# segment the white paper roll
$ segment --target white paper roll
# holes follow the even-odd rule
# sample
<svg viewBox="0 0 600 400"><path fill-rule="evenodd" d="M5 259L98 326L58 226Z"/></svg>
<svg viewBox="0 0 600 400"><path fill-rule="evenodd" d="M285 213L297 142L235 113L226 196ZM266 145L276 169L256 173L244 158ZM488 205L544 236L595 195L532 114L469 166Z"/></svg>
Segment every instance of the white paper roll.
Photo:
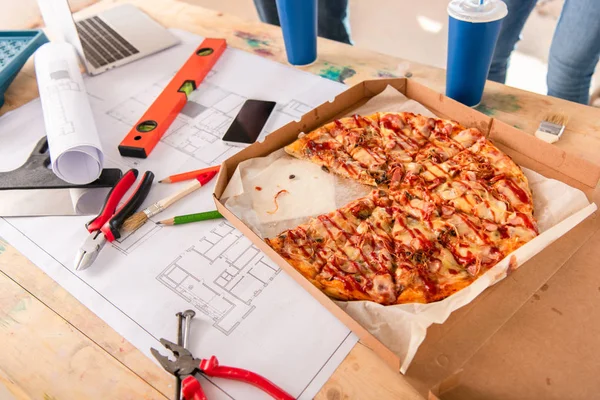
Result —
<svg viewBox="0 0 600 400"><path fill-rule="evenodd" d="M35 52L35 68L40 95L53 172L60 178L67 182L74 184L86 184L95 180L100 176L103 166L103 154L95 123L81 73L79 67L75 50L70 44L63 42L52 42L44 45Z"/></svg>

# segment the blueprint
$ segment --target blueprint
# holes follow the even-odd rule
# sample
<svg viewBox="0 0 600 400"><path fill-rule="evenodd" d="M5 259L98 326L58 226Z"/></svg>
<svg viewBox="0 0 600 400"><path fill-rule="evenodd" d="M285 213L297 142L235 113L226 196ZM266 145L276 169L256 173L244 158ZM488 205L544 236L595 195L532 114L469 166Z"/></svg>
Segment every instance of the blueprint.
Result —
<svg viewBox="0 0 600 400"><path fill-rule="evenodd" d="M163 337L174 341L176 333L176 312L195 309L189 348L197 357L216 355L222 364L250 369L270 379L298 398L308 399L314 396L358 340L352 333L226 220L214 220L173 227L157 225L157 221L168 217L214 209L212 182L150 220L140 229L106 245L90 269L74 272L73 261L78 248L87 235L84 225L91 217L0 218L0 235L150 358L150 347L162 348L158 340ZM94 77L86 77L85 82L105 157L105 167L134 168L153 171L158 179L177 173L218 164L240 150L223 144L221 138L245 100L249 98L277 101L277 106L260 137L301 116L313 107L333 98L344 89L343 85L234 49L228 49L189 100L148 159L122 158L117 151L118 144L203 38L181 31L173 31L183 40L181 45ZM45 134L40 102L36 100L0 118L0 171L15 169L24 161L39 138ZM203 380L203 385L210 399L268 399L262 392L247 385L217 379ZM183 184L154 184L143 208L179 189Z"/></svg>

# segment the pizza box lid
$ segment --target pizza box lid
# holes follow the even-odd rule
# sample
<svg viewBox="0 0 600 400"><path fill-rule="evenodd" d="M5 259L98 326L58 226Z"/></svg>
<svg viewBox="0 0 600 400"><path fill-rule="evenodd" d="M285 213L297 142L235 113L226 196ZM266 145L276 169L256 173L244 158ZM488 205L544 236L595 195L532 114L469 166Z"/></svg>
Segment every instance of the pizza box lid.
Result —
<svg viewBox="0 0 600 400"><path fill-rule="evenodd" d="M593 354L600 354L600 341L595 339L600 331L600 307L594 307L600 296L600 273L597 268L600 257L600 222L595 213L530 260L506 279L483 292L475 301L454 312L444 324L432 325L405 376L420 393L434 398L443 394L443 398L486 397L544 397L566 398L573 395L573 386L582 396L597 391L592 383L600 368ZM265 156L294 141L300 132L307 132L360 106L390 85L424 105L442 118L454 119L466 126L476 127L519 164L584 191L591 201L600 203L600 192L597 188L600 177L600 167L558 147L545 143L522 131L461 104L410 79L398 78L365 81L354 86L304 115L300 121L293 121L270 134L263 142L255 143L225 161L221 167L214 193L217 209L264 252L358 336L362 342L397 371L400 363L397 357L318 289L311 284L225 207L219 200L238 164L246 159ZM568 376L563 372L567 367L578 372Z"/></svg>

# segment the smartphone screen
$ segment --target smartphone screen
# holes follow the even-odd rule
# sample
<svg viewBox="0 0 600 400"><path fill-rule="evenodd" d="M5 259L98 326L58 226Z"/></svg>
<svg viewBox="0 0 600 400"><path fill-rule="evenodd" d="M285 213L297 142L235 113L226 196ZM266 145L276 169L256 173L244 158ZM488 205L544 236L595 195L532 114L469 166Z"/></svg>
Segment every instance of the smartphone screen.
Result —
<svg viewBox="0 0 600 400"><path fill-rule="evenodd" d="M259 136L264 126L275 106L276 102L249 99L244 103L239 112L221 140L233 145L246 145L254 143Z"/></svg>

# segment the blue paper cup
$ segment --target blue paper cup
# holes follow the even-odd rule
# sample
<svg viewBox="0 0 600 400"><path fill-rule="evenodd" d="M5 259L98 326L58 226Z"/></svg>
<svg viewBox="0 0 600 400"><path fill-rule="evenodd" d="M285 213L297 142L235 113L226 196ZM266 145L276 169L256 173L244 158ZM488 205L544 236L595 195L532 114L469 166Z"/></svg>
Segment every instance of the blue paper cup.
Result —
<svg viewBox="0 0 600 400"><path fill-rule="evenodd" d="M446 95L468 106L475 106L480 103L503 18L507 15L507 7L501 0L452 0L448 6L449 22L446 85Z"/></svg>
<svg viewBox="0 0 600 400"><path fill-rule="evenodd" d="M287 56L289 63L293 65L304 65L309 64L315 61L317 57L317 0L276 0L277 8L284 39Z"/></svg>

